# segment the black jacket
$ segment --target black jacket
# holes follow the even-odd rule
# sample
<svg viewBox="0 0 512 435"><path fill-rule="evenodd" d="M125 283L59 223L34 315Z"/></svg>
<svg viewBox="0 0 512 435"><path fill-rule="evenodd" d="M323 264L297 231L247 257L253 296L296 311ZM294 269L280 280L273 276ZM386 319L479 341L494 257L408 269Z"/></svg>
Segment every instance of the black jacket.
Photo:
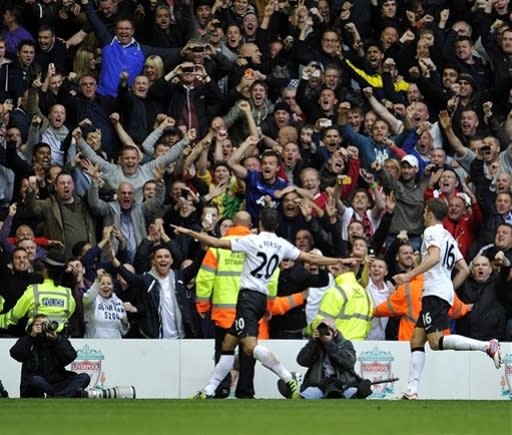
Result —
<svg viewBox="0 0 512 435"><path fill-rule="evenodd" d="M505 338L506 318L506 311L502 304L497 300L497 278L491 275L485 283L479 284L471 276L457 292L461 300L468 304L473 304L473 309L465 316L457 320L457 332L463 335L480 340L489 340L493 338L501 340Z"/></svg>
<svg viewBox="0 0 512 435"><path fill-rule="evenodd" d="M69 340L62 336L58 336L54 339L43 338L38 336L34 337L27 335L18 340L10 350L11 357L22 364L20 391L20 397L33 397L28 388L28 384L33 376L41 376L50 384L59 382L71 377L76 376L76 373L67 370L64 368L76 358L77 354Z"/></svg>
<svg viewBox="0 0 512 435"><path fill-rule="evenodd" d="M340 384L345 385L361 381L362 379L354 370L354 366L356 362L356 352L351 341L345 340L340 333L329 342L325 344L316 339L312 338L308 342L299 352L297 356L297 363L302 366L308 368L301 386L301 392L308 387L314 386L322 388L325 386L328 377L324 371L324 363L328 358L335 372L333 376Z"/></svg>

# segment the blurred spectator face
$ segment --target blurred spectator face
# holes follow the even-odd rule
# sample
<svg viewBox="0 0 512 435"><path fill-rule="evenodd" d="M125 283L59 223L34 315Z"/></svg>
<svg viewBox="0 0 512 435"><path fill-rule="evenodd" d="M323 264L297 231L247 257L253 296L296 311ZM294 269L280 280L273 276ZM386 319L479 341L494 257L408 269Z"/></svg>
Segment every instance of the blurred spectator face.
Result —
<svg viewBox="0 0 512 435"><path fill-rule="evenodd" d="M274 41L270 43L269 48L270 55L272 59L275 59L278 54L282 51L283 47L283 43L280 41Z"/></svg>
<svg viewBox="0 0 512 435"><path fill-rule="evenodd" d="M211 6L207 5L201 5L196 8L195 16L196 15L197 22L201 25L199 26L205 27L210 19L211 15Z"/></svg>
<svg viewBox="0 0 512 435"><path fill-rule="evenodd" d="M368 246L366 241L362 238L358 238L353 241L352 246L352 250L351 255L358 259L365 259L368 253Z"/></svg>
<svg viewBox="0 0 512 435"><path fill-rule="evenodd" d="M313 133L313 129L308 127L309 128L302 128L300 134L300 140L302 145L304 146L308 149L312 142Z"/></svg>
<svg viewBox="0 0 512 435"><path fill-rule="evenodd" d="M60 129L63 125L66 119L66 111L64 106L59 104L54 104L51 108L48 118L50 122L50 125L55 129Z"/></svg>
<svg viewBox="0 0 512 435"><path fill-rule="evenodd" d="M116 13L117 13L117 2L114 2L114 0L100 0L98 7L98 11L106 18L110 18L111 17Z"/></svg>
<svg viewBox="0 0 512 435"><path fill-rule="evenodd" d="M21 131L17 128L16 127L12 127L7 130L6 135L7 133L7 140L11 142L15 142L16 143L16 147L18 148L22 141Z"/></svg>
<svg viewBox="0 0 512 435"><path fill-rule="evenodd" d="M364 119L364 129L367 133L371 132L374 124L377 119L376 115L373 111L369 111L365 114Z"/></svg>
<svg viewBox="0 0 512 435"><path fill-rule="evenodd" d="M291 106L296 104L296 90L293 88L285 88L282 92L281 99Z"/></svg>
<svg viewBox="0 0 512 435"><path fill-rule="evenodd" d="M446 154L444 150L442 149L433 149L431 155L431 163L437 166L442 166L447 163L446 162Z"/></svg>
<svg viewBox="0 0 512 435"><path fill-rule="evenodd" d="M262 55L260 50L258 46L256 44L252 43L244 43L240 49L240 56L242 57L249 58L253 65L260 65L261 63L261 59Z"/></svg>
<svg viewBox="0 0 512 435"><path fill-rule="evenodd" d="M40 146L42 147L37 148L33 155L33 160L35 164L39 164L45 169L49 167L51 159L51 151L49 145L48 147L44 146Z"/></svg>
<svg viewBox="0 0 512 435"><path fill-rule="evenodd" d="M108 299L112 296L113 290L113 284L112 277L108 275L105 275L101 277L99 284L99 295L106 299Z"/></svg>
<svg viewBox="0 0 512 435"><path fill-rule="evenodd" d="M460 21L455 22L452 27L452 28L456 33L457 37L470 37L472 33L472 30L469 24L465 21L460 20Z"/></svg>
<svg viewBox="0 0 512 435"><path fill-rule="evenodd" d="M495 10L500 14L507 13L509 2L509 0L496 0L493 5Z"/></svg>
<svg viewBox="0 0 512 435"><path fill-rule="evenodd" d="M349 225L347 229L348 239L351 243L355 237L364 237L364 227L362 223L358 221L354 221L349 224Z"/></svg>
<svg viewBox="0 0 512 435"><path fill-rule="evenodd" d="M445 88L450 89L453 84L457 82L457 80L458 74L456 70L452 68L444 68L442 72L442 83Z"/></svg>
<svg viewBox="0 0 512 435"><path fill-rule="evenodd" d="M343 155L337 150L335 150L331 155L329 159L328 164L329 170L333 173L338 175L342 173L345 167L345 161Z"/></svg>
<svg viewBox="0 0 512 435"><path fill-rule="evenodd" d="M370 271L369 269L370 276L372 280L378 282L382 282L387 274L388 272L388 268L386 263L383 259L374 258L370 265Z"/></svg>
<svg viewBox="0 0 512 435"><path fill-rule="evenodd" d="M133 26L131 22L127 20L120 20L116 26L116 36L119 41L122 45L126 45L130 43L132 39L134 34L134 30Z"/></svg>
<svg viewBox="0 0 512 435"><path fill-rule="evenodd" d="M121 166L122 170L125 175L133 175L137 170L139 163L139 155L136 149L127 149L123 150L120 156L119 161L119 165Z"/></svg>
<svg viewBox="0 0 512 435"><path fill-rule="evenodd" d="M388 159L387 159L384 164L384 169L388 171L394 178L398 179L400 175L400 166L396 164L392 160Z"/></svg>
<svg viewBox="0 0 512 435"><path fill-rule="evenodd" d="M143 187L143 201L153 198L156 194L156 183L154 182L146 182Z"/></svg>
<svg viewBox="0 0 512 435"><path fill-rule="evenodd" d="M154 65L147 63L144 66L144 75L152 82L158 79L158 72L157 68Z"/></svg>
<svg viewBox="0 0 512 435"><path fill-rule="evenodd" d="M341 82L340 77L340 72L338 69L334 68L328 68L325 70L324 77L324 86L330 90L335 90L340 83Z"/></svg>
<svg viewBox="0 0 512 435"><path fill-rule="evenodd" d="M149 87L149 81L148 77L144 76L137 76L133 84L133 91L136 96L140 98L146 98Z"/></svg>
<svg viewBox="0 0 512 435"><path fill-rule="evenodd" d="M383 17L390 18L394 18L396 14L397 10L396 0L387 0L382 3L382 9L381 9Z"/></svg>
<svg viewBox="0 0 512 435"><path fill-rule="evenodd" d="M325 133L322 139L323 142L328 151L332 154L334 152L340 148L341 142L342 141L341 136L337 128L329 128Z"/></svg>
<svg viewBox="0 0 512 435"><path fill-rule="evenodd" d="M381 50L376 46L373 45L369 46L366 52L366 60L370 68L379 68L383 59L384 55Z"/></svg>
<svg viewBox="0 0 512 435"><path fill-rule="evenodd" d="M169 147L168 145L163 143L159 143L155 148L154 153L154 157L157 158L162 155L170 149L170 145Z"/></svg>
<svg viewBox="0 0 512 435"><path fill-rule="evenodd" d="M135 194L133 186L129 183L121 183L117 191L117 200L122 210L130 210L135 202Z"/></svg>
<svg viewBox="0 0 512 435"><path fill-rule="evenodd" d="M244 167L248 170L250 170L256 172L260 172L261 170L261 163L260 161L257 157L251 156L244 159Z"/></svg>
<svg viewBox="0 0 512 435"><path fill-rule="evenodd" d="M458 222L462 218L466 211L465 206L464 200L457 196L452 196L448 202L448 218L454 222Z"/></svg>
<svg viewBox="0 0 512 435"><path fill-rule="evenodd" d="M37 35L37 39L38 45L41 51L46 52L52 48L55 42L55 37L52 31L50 30L41 30L43 31L39 31Z"/></svg>
<svg viewBox="0 0 512 435"><path fill-rule="evenodd" d="M152 256L152 264L156 271L159 276L166 276L169 272L173 262L173 259L170 251L166 248L162 248L155 251Z"/></svg>
<svg viewBox="0 0 512 435"><path fill-rule="evenodd" d="M79 89L81 94L87 99L94 99L96 95L96 90L97 86L96 81L93 76L84 76L80 79L79 84Z"/></svg>
<svg viewBox="0 0 512 435"><path fill-rule="evenodd" d="M313 169L306 169L302 171L301 178L302 187L314 194L318 193L320 190L320 181L319 176L317 171Z"/></svg>
<svg viewBox="0 0 512 435"><path fill-rule="evenodd" d="M497 193L504 192L511 192L512 182L512 175L508 173L504 172L502 172L497 176L496 181L496 191Z"/></svg>
<svg viewBox="0 0 512 435"><path fill-rule="evenodd" d="M171 24L171 17L170 10L166 7L159 7L156 11L155 17L155 21L158 27L163 30L166 31L170 28Z"/></svg>
<svg viewBox="0 0 512 435"><path fill-rule="evenodd" d="M327 0L319 0L317 6L319 12L325 22L329 22L330 20L330 8L329 4Z"/></svg>
<svg viewBox="0 0 512 435"><path fill-rule="evenodd" d="M57 197L61 200L65 202L70 200L73 198L74 188L74 182L70 174L60 174L55 181L55 192Z"/></svg>
<svg viewBox="0 0 512 435"><path fill-rule="evenodd" d="M170 196L176 203L182 195L182 190L186 188L186 184L181 181L177 181L172 184L172 186L170 192Z"/></svg>
<svg viewBox="0 0 512 435"><path fill-rule="evenodd" d="M320 94L318 102L322 111L327 112L333 111L338 101L334 92L332 89L323 89Z"/></svg>
<svg viewBox="0 0 512 435"><path fill-rule="evenodd" d="M372 128L372 136L374 140L378 143L380 143L389 136L389 127L387 123L385 121L381 120L376 120L373 125Z"/></svg>
<svg viewBox="0 0 512 435"><path fill-rule="evenodd" d="M478 115L472 110L464 110L461 115L461 123L460 121L462 133L466 136L471 136L476 134L477 128L479 124Z"/></svg>
<svg viewBox="0 0 512 435"><path fill-rule="evenodd" d="M27 68L33 63L35 55L35 51L33 46L29 45L23 45L19 48L18 53L18 60L22 67Z"/></svg>
<svg viewBox="0 0 512 435"><path fill-rule="evenodd" d="M354 195L351 203L353 208L359 212L367 210L370 204L370 199L367 193L362 191L357 191Z"/></svg>
<svg viewBox="0 0 512 435"><path fill-rule="evenodd" d="M426 58L430 57L430 52L428 44L425 40L420 38L417 43L416 48L416 54L417 58Z"/></svg>
<svg viewBox="0 0 512 435"><path fill-rule="evenodd" d="M486 163L491 163L497 160L500 150L499 142L495 137L489 136L484 138L482 146L485 150L481 150L481 154L483 159Z"/></svg>
<svg viewBox="0 0 512 435"><path fill-rule="evenodd" d="M227 218L223 220L219 227L219 230L221 237L224 237L229 229L230 228L233 226L234 226L234 222L230 219Z"/></svg>
<svg viewBox="0 0 512 435"><path fill-rule="evenodd" d="M233 3L233 7L236 14L241 15L245 14L247 11L249 3L248 0L234 0Z"/></svg>
<svg viewBox="0 0 512 435"><path fill-rule="evenodd" d="M278 110L274 112L273 116L277 127L281 128L290 124L291 116L289 112L285 110Z"/></svg>
<svg viewBox="0 0 512 435"><path fill-rule="evenodd" d="M464 98L470 97L473 93L473 88L472 84L468 81L463 79L459 80L458 79L459 89L459 96L463 97Z"/></svg>
<svg viewBox="0 0 512 435"><path fill-rule="evenodd" d="M288 168L293 168L297 163L300 158L300 153L299 148L297 144L292 142L290 142L284 145L282 154L284 165Z"/></svg>
<svg viewBox="0 0 512 435"><path fill-rule="evenodd" d="M497 194L495 202L496 208L497 213L501 215L506 215L511 211L512 207L512 200L511 195L512 194L503 192L498 194Z"/></svg>
<svg viewBox="0 0 512 435"><path fill-rule="evenodd" d="M221 149L223 160L227 161L232 154L234 150L234 146L229 138L228 138L221 140Z"/></svg>
<svg viewBox="0 0 512 435"><path fill-rule="evenodd" d="M57 177L62 171L62 167L57 165L55 165L48 168L46 176L47 183L51 184L55 184L54 183Z"/></svg>
<svg viewBox="0 0 512 435"><path fill-rule="evenodd" d="M464 62L467 62L471 60L473 56L472 53L472 48L471 43L467 40L456 41L456 55L458 59Z"/></svg>
<svg viewBox="0 0 512 435"><path fill-rule="evenodd" d="M331 56L335 54L339 47L339 38L336 32L328 31L323 33L321 41L321 47L323 51L327 54Z"/></svg>
<svg viewBox="0 0 512 435"><path fill-rule="evenodd" d="M16 249L13 253L12 260L12 264L15 271L23 272L27 271L30 265L30 263L27 251L23 249Z"/></svg>
<svg viewBox="0 0 512 435"><path fill-rule="evenodd" d="M501 47L503 52L508 55L512 54L512 29L508 29L504 31L503 32L501 38Z"/></svg>
<svg viewBox="0 0 512 435"><path fill-rule="evenodd" d="M417 85L414 83L410 83L406 94L407 98L407 101L410 103L421 101L423 97L422 96Z"/></svg>
<svg viewBox="0 0 512 435"><path fill-rule="evenodd" d="M215 168L213 175L214 180L215 184L228 183L230 179L231 175L229 169L222 165L220 165Z"/></svg>
<svg viewBox="0 0 512 435"><path fill-rule="evenodd" d="M407 182L415 178L416 175L419 169L415 166L411 166L409 163L405 162L401 162L400 167L401 168L400 173L402 180Z"/></svg>
<svg viewBox="0 0 512 435"><path fill-rule="evenodd" d="M309 230L303 229L298 231L297 232L295 238L295 246L300 250L304 252L310 252L313 247L313 237Z"/></svg>
<svg viewBox="0 0 512 435"><path fill-rule="evenodd" d="M49 90L52 94L57 95L58 95L59 90L63 82L63 78L61 74L57 74L51 77L50 76L49 85Z"/></svg>
<svg viewBox="0 0 512 435"><path fill-rule="evenodd" d="M33 240L34 236L33 230L27 225L20 225L16 231L15 234L16 242L18 243L23 240Z"/></svg>
<svg viewBox="0 0 512 435"><path fill-rule="evenodd" d="M428 132L423 132L420 137L416 145L416 147L418 151L421 155L427 156L429 155L431 150L432 150L432 137L430 133Z"/></svg>
<svg viewBox="0 0 512 435"><path fill-rule="evenodd" d="M438 183L440 192L448 197L454 193L458 184L458 181L454 172L450 170L445 170L447 171L443 171Z"/></svg>
<svg viewBox="0 0 512 435"><path fill-rule="evenodd" d="M258 28L258 20L256 15L252 13L251 13L244 15L242 22L242 29L245 36L250 37L254 37Z"/></svg>
<svg viewBox="0 0 512 435"><path fill-rule="evenodd" d="M404 270L408 270L414 267L414 252L412 247L408 245L400 245L396 258L399 264L400 268Z"/></svg>
<svg viewBox="0 0 512 435"><path fill-rule="evenodd" d="M237 26L239 25L231 25L227 27L226 32L226 39L227 45L231 48L238 48L240 45L242 40L241 29Z"/></svg>
<svg viewBox="0 0 512 435"><path fill-rule="evenodd" d="M380 38L381 43L384 49L388 48L394 43L398 40L398 34L397 30L393 27L386 27L382 32Z"/></svg>
<svg viewBox="0 0 512 435"><path fill-rule="evenodd" d="M6 9L3 15L3 22L5 26L11 25L11 24L16 22L16 18L14 14L12 13L10 9Z"/></svg>
<svg viewBox="0 0 512 435"><path fill-rule="evenodd" d="M255 84L257 85L252 86L250 91L251 97L252 102L255 107L260 107L264 104L266 97L266 89L263 85L259 84Z"/></svg>
<svg viewBox="0 0 512 435"><path fill-rule="evenodd" d="M499 225L496 230L495 239L495 246L501 250L506 251L512 248L512 227L509 225Z"/></svg>
<svg viewBox="0 0 512 435"><path fill-rule="evenodd" d="M279 164L277 157L272 155L268 155L262 157L261 163L261 167L262 177L264 181L271 181L275 180Z"/></svg>
<svg viewBox="0 0 512 435"><path fill-rule="evenodd" d="M219 215L218 210L216 207L209 206L205 206L203 209L201 216L201 221L205 221L206 219L208 226L208 230L213 230L215 227L219 219Z"/></svg>
<svg viewBox="0 0 512 435"><path fill-rule="evenodd" d="M492 272L492 267L490 262L488 258L484 256L479 256L474 259L472 263L471 274L474 280L478 283L483 283L487 281L490 276Z"/></svg>
<svg viewBox="0 0 512 435"><path fill-rule="evenodd" d="M37 245L36 244L33 240L24 240L18 243L18 247L23 249L27 252L28 258L31 263L33 262L36 256Z"/></svg>
<svg viewBox="0 0 512 435"><path fill-rule="evenodd" d="M283 215L287 218L294 218L300 214L300 209L297 203L301 200L299 196L296 192L288 192L284 197L282 203L282 211Z"/></svg>
<svg viewBox="0 0 512 435"><path fill-rule="evenodd" d="M352 111L352 110L348 112L348 122L353 129L357 132L359 131L362 125L363 121L363 117L360 111L356 110Z"/></svg>

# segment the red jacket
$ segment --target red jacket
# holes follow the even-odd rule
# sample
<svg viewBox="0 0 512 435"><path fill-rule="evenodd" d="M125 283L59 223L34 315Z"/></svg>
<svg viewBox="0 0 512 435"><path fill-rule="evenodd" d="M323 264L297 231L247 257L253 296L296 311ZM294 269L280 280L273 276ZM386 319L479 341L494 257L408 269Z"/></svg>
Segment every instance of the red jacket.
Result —
<svg viewBox="0 0 512 435"><path fill-rule="evenodd" d="M474 241L479 231L479 229L483 221L483 216L478 203L474 203L471 207L472 212L464 214L458 222L451 221L447 215L444 219L443 224L444 228L451 234L457 242L460 250L464 257L467 258L470 246Z"/></svg>

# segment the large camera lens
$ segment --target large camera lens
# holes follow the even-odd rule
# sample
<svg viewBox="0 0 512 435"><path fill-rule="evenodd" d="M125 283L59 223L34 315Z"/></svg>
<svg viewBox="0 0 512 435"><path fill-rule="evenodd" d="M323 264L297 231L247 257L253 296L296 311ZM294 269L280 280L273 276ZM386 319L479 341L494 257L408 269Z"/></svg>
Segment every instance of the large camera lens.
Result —
<svg viewBox="0 0 512 435"><path fill-rule="evenodd" d="M59 325L57 321L49 321L51 322L46 322L41 324L41 328L44 333L50 333L54 332L58 329Z"/></svg>

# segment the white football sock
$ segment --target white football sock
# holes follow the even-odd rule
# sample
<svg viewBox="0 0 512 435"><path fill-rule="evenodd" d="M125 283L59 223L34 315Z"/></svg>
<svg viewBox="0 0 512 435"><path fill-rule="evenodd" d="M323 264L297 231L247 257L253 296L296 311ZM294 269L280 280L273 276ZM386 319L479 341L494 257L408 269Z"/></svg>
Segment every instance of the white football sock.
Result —
<svg viewBox="0 0 512 435"><path fill-rule="evenodd" d="M484 352L488 351L489 341L483 341L477 340L460 335L449 335L444 337L443 338L443 350L447 350L449 349L459 351L470 350L468 351L477 350Z"/></svg>
<svg viewBox="0 0 512 435"><path fill-rule="evenodd" d="M257 360L265 367L273 372L278 376L285 382L289 382L292 378L291 373L280 363L272 352L267 348L263 346L258 344L253 350L253 358Z"/></svg>
<svg viewBox="0 0 512 435"><path fill-rule="evenodd" d="M231 370L233 367L235 356L233 355L226 355L222 354L220 358L213 371L207 384L203 390L207 395L213 396L217 387Z"/></svg>
<svg viewBox="0 0 512 435"><path fill-rule="evenodd" d="M408 392L417 394L419 389L419 384L424 367L425 363L425 351L416 350L411 353L410 373L409 377Z"/></svg>

